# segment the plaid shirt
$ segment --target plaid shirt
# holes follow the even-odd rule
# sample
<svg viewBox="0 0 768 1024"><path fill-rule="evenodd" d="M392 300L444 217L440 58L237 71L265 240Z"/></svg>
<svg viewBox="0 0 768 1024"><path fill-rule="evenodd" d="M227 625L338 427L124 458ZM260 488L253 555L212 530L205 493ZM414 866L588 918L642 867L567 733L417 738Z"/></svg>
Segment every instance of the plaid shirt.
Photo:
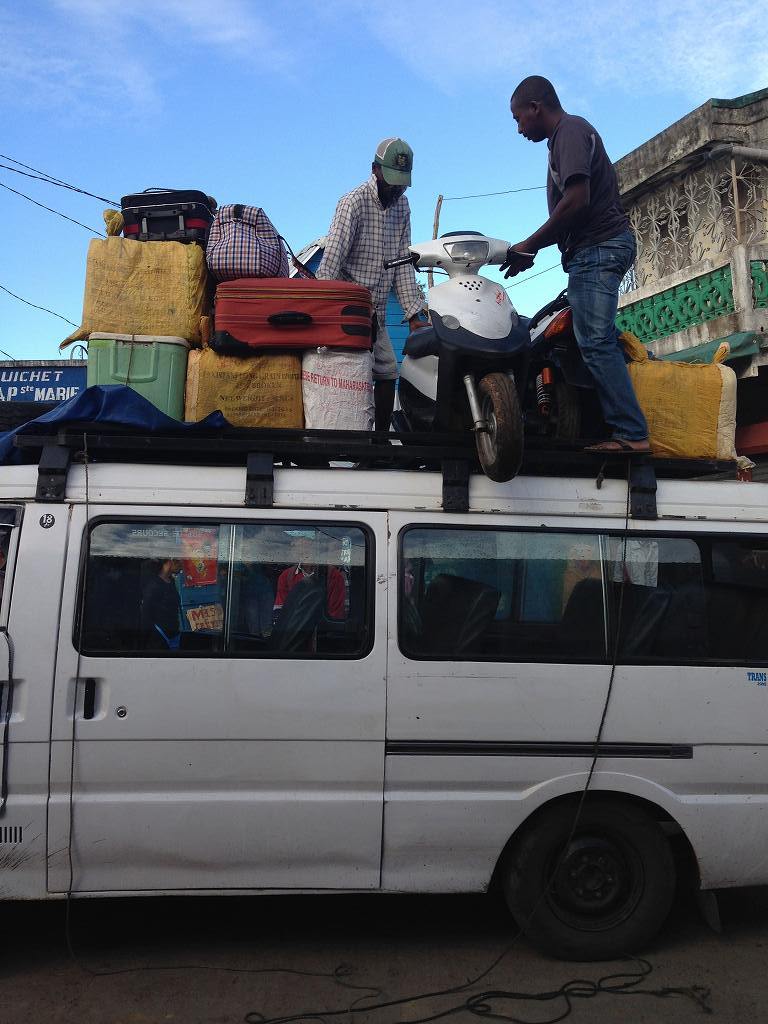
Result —
<svg viewBox="0 0 768 1024"><path fill-rule="evenodd" d="M425 307L424 299L412 265L386 270L384 261L406 255L410 240L410 209L405 195L384 210L379 199L375 176L371 175L367 181L340 199L328 233L324 254L316 275L320 279L343 279L366 287L371 291L374 308L378 314L380 324L384 324L387 299L393 285L407 321Z"/></svg>

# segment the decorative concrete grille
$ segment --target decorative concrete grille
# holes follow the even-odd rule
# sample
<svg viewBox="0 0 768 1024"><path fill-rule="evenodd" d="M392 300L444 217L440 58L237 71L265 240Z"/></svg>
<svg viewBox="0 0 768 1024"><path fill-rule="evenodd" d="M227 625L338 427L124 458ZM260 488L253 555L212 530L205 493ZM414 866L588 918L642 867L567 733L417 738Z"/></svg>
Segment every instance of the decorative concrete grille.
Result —
<svg viewBox="0 0 768 1024"><path fill-rule="evenodd" d="M695 278L619 309L616 324L619 330L631 331L643 342L647 343L734 311L734 301L730 266L725 266L708 274Z"/></svg>
<svg viewBox="0 0 768 1024"><path fill-rule="evenodd" d="M738 243L750 244L768 239L768 171L763 167L747 162L736 162L736 196L734 192L730 158L724 157L682 175L628 207L629 220L637 241L638 252L635 266L622 284L622 293L656 282L706 258L725 255Z"/></svg>
<svg viewBox="0 0 768 1024"><path fill-rule="evenodd" d="M753 303L755 308L768 308L768 261L751 261L751 274L753 286Z"/></svg>

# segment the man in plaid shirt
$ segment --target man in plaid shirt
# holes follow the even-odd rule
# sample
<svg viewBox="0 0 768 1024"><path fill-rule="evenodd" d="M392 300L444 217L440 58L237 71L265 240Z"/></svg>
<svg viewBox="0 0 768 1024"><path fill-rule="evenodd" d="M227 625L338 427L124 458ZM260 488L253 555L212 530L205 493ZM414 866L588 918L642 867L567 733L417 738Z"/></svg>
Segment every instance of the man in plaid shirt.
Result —
<svg viewBox="0 0 768 1024"><path fill-rule="evenodd" d="M351 281L370 289L376 322L373 373L376 430L388 430L393 412L397 377L397 363L386 327L385 314L388 295L393 286L412 331L426 323L417 316L424 308L424 299L412 265L386 270L384 262L407 254L410 239L410 208L404 193L411 182L413 155L411 148L400 138L387 138L377 147L369 179L339 200L327 237L323 258L315 276L319 278Z"/></svg>

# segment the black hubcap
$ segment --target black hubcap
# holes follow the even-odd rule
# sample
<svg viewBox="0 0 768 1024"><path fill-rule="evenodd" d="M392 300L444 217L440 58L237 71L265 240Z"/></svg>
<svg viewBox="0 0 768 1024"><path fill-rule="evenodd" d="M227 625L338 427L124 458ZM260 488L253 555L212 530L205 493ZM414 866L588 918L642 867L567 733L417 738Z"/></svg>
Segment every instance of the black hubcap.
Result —
<svg viewBox="0 0 768 1024"><path fill-rule="evenodd" d="M623 848L616 842L606 836L584 835L575 837L565 853L559 851L552 863L550 872L559 864L548 898L551 908L563 920L582 929L612 927L629 916L635 908L642 889L642 870L640 862L633 850Z"/></svg>

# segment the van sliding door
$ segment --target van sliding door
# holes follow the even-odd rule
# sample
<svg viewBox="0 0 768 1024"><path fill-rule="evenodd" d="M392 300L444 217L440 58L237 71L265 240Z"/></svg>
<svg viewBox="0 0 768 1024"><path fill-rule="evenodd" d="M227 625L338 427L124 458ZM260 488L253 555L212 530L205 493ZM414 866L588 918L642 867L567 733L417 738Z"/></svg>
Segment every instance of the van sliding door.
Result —
<svg viewBox="0 0 768 1024"><path fill-rule="evenodd" d="M73 891L87 892L254 888L373 888L379 886L383 794L386 615L386 516L382 513L358 514L234 510L228 517L205 509L114 509L92 507L89 528L81 508L72 535L82 534L88 550L70 552L59 645L53 730L50 885L56 892L68 888L71 855Z"/></svg>

